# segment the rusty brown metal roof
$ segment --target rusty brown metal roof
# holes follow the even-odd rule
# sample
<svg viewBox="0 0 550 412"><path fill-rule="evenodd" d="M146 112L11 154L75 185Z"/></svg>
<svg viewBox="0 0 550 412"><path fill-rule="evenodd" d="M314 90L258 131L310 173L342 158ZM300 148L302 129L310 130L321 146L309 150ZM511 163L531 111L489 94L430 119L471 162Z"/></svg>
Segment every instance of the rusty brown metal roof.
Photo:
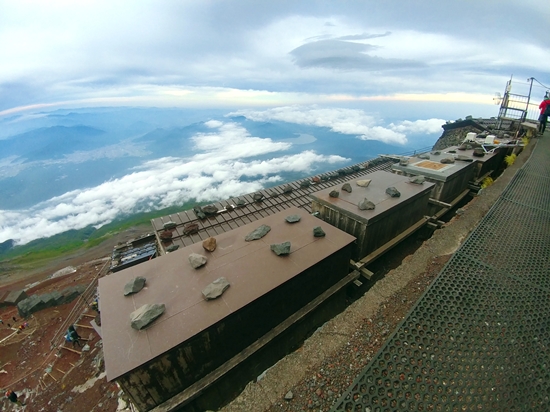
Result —
<svg viewBox="0 0 550 412"><path fill-rule="evenodd" d="M200 242L158 258L99 279L99 291L105 364L108 381L114 379L171 349L280 285L340 249L353 242L356 238L295 207L280 212L216 236L217 248L211 253L204 250ZM145 330L137 331L130 327L130 314L143 305L153 303L166 304L166 312ZM201 291L208 285L222 275L232 284L221 297L212 301L204 301ZM146 277L146 287L136 295L123 296L124 285L137 276ZM262 224L270 225L271 231L263 238L249 243L244 240L245 236ZM270 249L270 244L291 241L291 254L285 257L276 256ZM207 265L195 270L189 265L188 256L192 253L198 253L208 257ZM286 222L284 217L295 213L301 216L301 222L291 224ZM312 231L314 226L321 226L327 235L322 238L315 238Z"/></svg>
<svg viewBox="0 0 550 412"><path fill-rule="evenodd" d="M377 170L390 170L393 162L387 159L377 159L340 169L334 172L318 175L331 178L329 180L312 184L308 187L301 187L301 183L305 181L312 182L312 177L288 183L294 189L289 193L283 193L287 183L260 191L265 197L261 202L255 202L252 197L253 193L239 197L245 201L245 205L204 219L198 219L192 210L187 210L150 220L157 235L157 239L161 250L161 254L165 253L166 248L171 245L177 245L181 248L202 241L211 236L215 236L250 223L292 207L297 207L311 214L311 203L310 194L319 190L356 179L360 179L364 176ZM163 225L168 222L174 222L178 226L173 231L172 242L163 244L158 235L164 230ZM183 227L189 223L196 223L200 226L198 233L187 235L183 234ZM237 197L213 203L220 211L230 205L236 205Z"/></svg>
<svg viewBox="0 0 550 412"><path fill-rule="evenodd" d="M432 190L434 183L425 181L422 185L409 183L409 177L399 175L383 171L376 171L361 178L349 182L352 188L352 194L341 190L342 184L338 185L310 194L313 200L343 211L355 217L356 220L366 223L372 223L380 219L389 211L399 205L403 205L421 193ZM359 210L358 203L366 198L376 205L375 210ZM401 196L393 198L386 193L386 188L394 186L401 194ZM370 179L372 180L368 187L360 187L354 182L364 179ZM330 197L329 193L334 190L339 191L339 198Z"/></svg>

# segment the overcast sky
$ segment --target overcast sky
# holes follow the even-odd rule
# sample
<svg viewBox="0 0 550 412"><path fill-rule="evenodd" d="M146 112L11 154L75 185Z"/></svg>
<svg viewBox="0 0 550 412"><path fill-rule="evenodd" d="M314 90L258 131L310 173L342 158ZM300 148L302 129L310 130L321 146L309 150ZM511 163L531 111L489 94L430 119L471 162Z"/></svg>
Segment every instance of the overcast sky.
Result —
<svg viewBox="0 0 550 412"><path fill-rule="evenodd" d="M511 75L523 82L532 75L547 86L550 82L550 43L548 39L550 12L549 0L395 1L284 1L235 0L231 1L112 1L0 0L0 116L34 108L47 108L118 105L173 106L189 107L214 106L233 108L273 107L296 104L337 104L389 99L478 102L491 104L495 92L500 92Z"/></svg>
<svg viewBox="0 0 550 412"><path fill-rule="evenodd" d="M538 103L550 81L550 0L377 0L347 1L275 0L192 1L0 0L0 119L17 123L10 116L47 110L101 106L144 106L221 109L227 118L207 121L208 132L193 136L194 155L185 158L169 157L146 162L120 178L69 192L22 210L0 210L0 242L10 238L20 243L91 225L100 226L123 214L194 201L207 202L257 190L269 184L280 182L284 173L308 175L317 163L331 164L336 169L350 160L340 155L305 150L290 155L291 143L257 137L229 118L238 115L259 123L273 120L325 128L365 140L377 140L396 145L405 145L410 134L428 134L438 138L443 122L466 116L494 116L499 112L493 101L496 92L502 92L511 75L526 94L529 77L536 77L533 99ZM6 169L12 177L21 171L24 159L3 158L0 152L0 177ZM79 153L64 157L66 163L106 157L107 150Z"/></svg>

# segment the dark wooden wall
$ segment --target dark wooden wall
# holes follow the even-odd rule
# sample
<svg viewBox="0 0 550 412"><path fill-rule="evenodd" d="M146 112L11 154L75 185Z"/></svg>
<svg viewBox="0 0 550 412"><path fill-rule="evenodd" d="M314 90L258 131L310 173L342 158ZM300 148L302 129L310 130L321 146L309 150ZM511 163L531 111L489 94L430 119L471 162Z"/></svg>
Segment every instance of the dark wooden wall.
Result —
<svg viewBox="0 0 550 412"><path fill-rule="evenodd" d="M234 356L347 275L352 245L349 245L316 264L275 289L192 338L160 356L118 378L117 381L140 411L147 411L163 403L215 369Z"/></svg>

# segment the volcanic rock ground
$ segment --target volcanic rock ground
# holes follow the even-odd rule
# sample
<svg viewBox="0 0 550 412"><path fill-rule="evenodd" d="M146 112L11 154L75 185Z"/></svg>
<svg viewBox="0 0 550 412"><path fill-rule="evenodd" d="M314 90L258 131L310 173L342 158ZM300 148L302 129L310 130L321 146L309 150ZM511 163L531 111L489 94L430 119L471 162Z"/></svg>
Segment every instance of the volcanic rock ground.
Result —
<svg viewBox="0 0 550 412"><path fill-rule="evenodd" d="M421 230L368 268L375 273L374 281L364 284L362 290L345 311L321 327L296 351L287 356L248 385L237 398L221 409L225 412L284 411L327 411L370 360L437 275L450 257L487 212L536 144L536 138L509 168L493 184L462 207L459 215L453 213L446 225L432 234ZM51 341L76 302L40 311L26 320L19 319L16 308L0 308L0 317L4 322L0 329L0 386L3 390L10 388L17 392L26 406L20 408L4 398L0 401L1 411L109 411L124 410L123 396L116 384L106 381L103 367L101 341L94 329L79 328L79 333L88 340L90 351L79 354L58 347L63 342L55 341L53 348ZM142 226L119 234L97 247L60 258L37 271L13 274L0 280L0 289L14 290L39 281L28 293L42 293L76 284L88 284L108 261L113 246L151 231L151 226ZM54 272L69 266L76 268L74 273L49 279ZM26 321L29 326L18 334L6 326L16 327ZM85 323L94 313L89 308L80 322Z"/></svg>

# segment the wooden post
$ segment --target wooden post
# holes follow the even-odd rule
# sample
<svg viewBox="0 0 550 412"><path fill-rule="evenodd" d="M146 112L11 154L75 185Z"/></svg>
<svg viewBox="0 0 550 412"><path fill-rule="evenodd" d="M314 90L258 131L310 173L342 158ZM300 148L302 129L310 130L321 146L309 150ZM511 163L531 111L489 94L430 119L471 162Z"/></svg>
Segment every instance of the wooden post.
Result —
<svg viewBox="0 0 550 412"><path fill-rule="evenodd" d="M89 317L94 318L97 316L88 314L82 314L82 316L86 316Z"/></svg>
<svg viewBox="0 0 550 412"><path fill-rule="evenodd" d="M60 347L63 349L65 349L78 354L82 354L83 353L74 349L63 346Z"/></svg>
<svg viewBox="0 0 550 412"><path fill-rule="evenodd" d="M55 382L58 382L58 380L52 375L48 372L45 373L52 378Z"/></svg>

